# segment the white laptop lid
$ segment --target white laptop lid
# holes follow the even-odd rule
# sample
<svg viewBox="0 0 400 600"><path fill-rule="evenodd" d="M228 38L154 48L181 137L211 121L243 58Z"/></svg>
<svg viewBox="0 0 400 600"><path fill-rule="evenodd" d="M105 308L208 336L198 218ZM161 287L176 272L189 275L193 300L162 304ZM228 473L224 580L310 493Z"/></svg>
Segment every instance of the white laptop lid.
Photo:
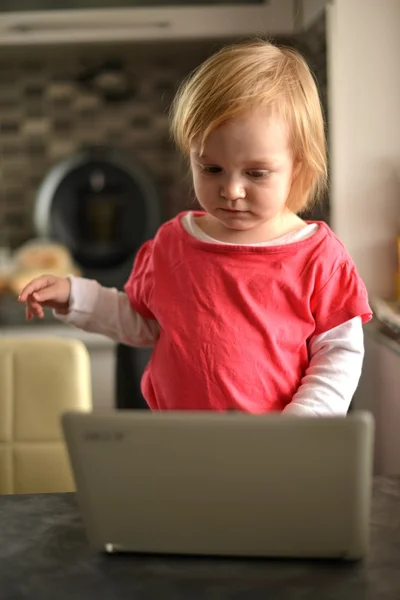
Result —
<svg viewBox="0 0 400 600"><path fill-rule="evenodd" d="M345 418L302 418L277 414L253 415L238 413L122 411L64 414L62 423L76 483L80 508L89 541L94 548L115 551L250 556L293 557L361 558L367 550L372 476L373 418L368 412L352 412Z"/></svg>

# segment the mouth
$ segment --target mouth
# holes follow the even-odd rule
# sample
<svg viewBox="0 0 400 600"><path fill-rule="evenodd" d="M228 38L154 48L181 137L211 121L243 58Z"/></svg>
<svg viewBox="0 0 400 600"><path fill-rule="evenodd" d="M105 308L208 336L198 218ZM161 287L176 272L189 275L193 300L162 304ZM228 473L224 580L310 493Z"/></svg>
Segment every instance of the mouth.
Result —
<svg viewBox="0 0 400 600"><path fill-rule="evenodd" d="M242 210L236 210L221 208L220 210L224 212L225 213L233 215L238 215L247 213L250 211Z"/></svg>

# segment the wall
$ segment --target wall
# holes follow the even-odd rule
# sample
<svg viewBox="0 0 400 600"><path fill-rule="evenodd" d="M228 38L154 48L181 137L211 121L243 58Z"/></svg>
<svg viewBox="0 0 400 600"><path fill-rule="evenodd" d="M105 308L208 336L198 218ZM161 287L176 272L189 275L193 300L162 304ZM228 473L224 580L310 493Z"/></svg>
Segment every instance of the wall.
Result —
<svg viewBox="0 0 400 600"><path fill-rule="evenodd" d="M168 125L168 107L180 80L210 53L210 44L193 44L158 43L71 47L18 49L3 50L0 63L0 243L15 247L33 235L32 216L37 190L45 174L59 161L84 148L99 145L112 146L143 163L151 172L160 189L167 216L176 211L183 195L178 184L184 179L181 164L169 140ZM125 96L117 101L105 96L94 83L97 75L110 70L121 76L125 84Z"/></svg>
<svg viewBox="0 0 400 600"><path fill-rule="evenodd" d="M321 13L325 8L327 4L327 0L300 0L299 4L300 6L301 18L303 26L307 27L320 16Z"/></svg>
<svg viewBox="0 0 400 600"><path fill-rule="evenodd" d="M111 145L144 163L153 175L160 189L166 218L193 204L187 171L170 142L168 131L168 107L180 80L221 44L218 40L195 42L137 44L48 48L2 49L0 57L0 245L17 246L33 236L32 216L37 190L44 176L53 165L82 148L95 145ZM323 102L326 106L326 75L325 20L321 17L309 30L290 39L277 40L297 47L308 59L320 85ZM119 101L113 101L103 95L94 84L96 73L104 67L113 69L125 82L127 95ZM311 214L316 218L329 219L329 205L327 197L325 202Z"/></svg>
<svg viewBox="0 0 400 600"><path fill-rule="evenodd" d="M395 237L397 225L400 221L400 70L398 62L400 54L400 0L385 0L381 3L374 0L336 0L329 8L327 29L328 43L329 101L332 175L331 184L331 224L351 253L371 293L385 296L393 294L395 261Z"/></svg>

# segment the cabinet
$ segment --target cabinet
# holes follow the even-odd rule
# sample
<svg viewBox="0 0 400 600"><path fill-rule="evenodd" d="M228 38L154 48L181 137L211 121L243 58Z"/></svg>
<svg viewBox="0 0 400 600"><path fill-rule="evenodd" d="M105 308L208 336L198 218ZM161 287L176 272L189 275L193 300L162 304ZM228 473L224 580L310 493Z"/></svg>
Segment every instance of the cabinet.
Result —
<svg viewBox="0 0 400 600"><path fill-rule="evenodd" d="M185 2L177 6L172 2L164 2L158 7L154 1L148 7L144 1L135 7L135 2L120 2L116 5L112 2L63 2L49 10L49 2L36 2L37 9L26 9L27 4L21 0L14 0L0 14L0 45L19 45L40 43L115 42L134 40L166 40L171 39L235 37L258 34L292 34L298 25L295 0L277 0L237 1L232 4L214 2L204 4Z"/></svg>
<svg viewBox="0 0 400 600"><path fill-rule="evenodd" d="M388 475L400 474L400 445L398 441L400 434L400 345L380 333L375 323L371 323L365 326L365 356L363 370L359 385L352 404L353 409L363 409L371 411L375 419L375 455L374 466L376 474Z"/></svg>

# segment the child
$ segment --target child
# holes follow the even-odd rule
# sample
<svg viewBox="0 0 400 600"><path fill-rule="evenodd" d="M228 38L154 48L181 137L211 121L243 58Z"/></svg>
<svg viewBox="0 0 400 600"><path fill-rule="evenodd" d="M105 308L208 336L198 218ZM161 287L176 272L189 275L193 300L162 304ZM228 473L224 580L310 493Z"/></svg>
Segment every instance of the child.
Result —
<svg viewBox="0 0 400 600"><path fill-rule="evenodd" d="M239 410L254 413L281 411L298 415L345 415L359 379L363 357L363 323L372 318L366 291L345 248L324 222L306 222L297 215L324 191L327 171L323 120L317 89L305 61L295 52L258 40L227 47L207 60L182 85L172 107L172 131L178 145L189 158L196 196L204 211L187 211L161 226L154 239L145 243L138 253L124 293L101 287L97 282L80 278L39 277L26 286L19 299L27 304L27 318L43 317L43 306L54 308L56 317L88 331L98 332L135 347L155 346L142 381L142 391L151 409Z"/></svg>

